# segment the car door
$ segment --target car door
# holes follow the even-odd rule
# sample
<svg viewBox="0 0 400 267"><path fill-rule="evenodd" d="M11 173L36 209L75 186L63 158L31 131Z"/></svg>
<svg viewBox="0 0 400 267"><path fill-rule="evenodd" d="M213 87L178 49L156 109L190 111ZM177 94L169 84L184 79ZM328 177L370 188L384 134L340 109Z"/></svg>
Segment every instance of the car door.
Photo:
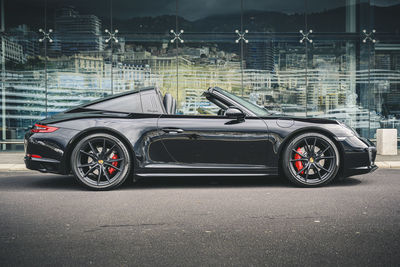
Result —
<svg viewBox="0 0 400 267"><path fill-rule="evenodd" d="M136 154L138 161L138 167L150 169L158 164L171 161L171 157L167 152L161 140L157 125L158 119L165 111L162 101L160 91L156 88L149 88L145 89L139 90L139 95L137 95L137 101L141 111L140 113L135 113L130 116L131 120L131 124L126 124L129 130L124 130L129 133L127 137L131 140L138 140L134 145L134 151ZM130 103L134 104L134 99L131 99Z"/></svg>
<svg viewBox="0 0 400 267"><path fill-rule="evenodd" d="M158 126L161 139L166 149L175 163L181 167L208 168L222 169L225 168L267 168L272 147L268 139L267 129L265 124L261 119L254 117L248 117L243 120L237 120L228 118L224 116L197 116L177 115L163 114L158 121Z"/></svg>

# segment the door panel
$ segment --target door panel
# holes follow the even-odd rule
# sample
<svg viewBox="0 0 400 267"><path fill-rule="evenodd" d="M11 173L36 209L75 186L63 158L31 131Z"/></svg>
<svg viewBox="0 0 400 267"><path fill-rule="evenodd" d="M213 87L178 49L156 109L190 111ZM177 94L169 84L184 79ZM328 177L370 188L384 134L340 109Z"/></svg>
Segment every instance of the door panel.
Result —
<svg viewBox="0 0 400 267"><path fill-rule="evenodd" d="M241 122L224 117L218 116L207 117L203 116L163 115L158 122L158 126L162 141L175 162L181 164L206 164L210 167L219 167L216 165L240 165L267 166L272 146L268 140L267 130L266 126L262 120L257 118L247 118Z"/></svg>
<svg viewBox="0 0 400 267"><path fill-rule="evenodd" d="M171 158L163 145L157 125L157 122L160 115L156 114L135 114L128 124L125 119L124 121L115 124L124 126L117 130L124 133L128 140L132 140L133 149L138 161L139 168L145 168L149 165L154 164L158 164L167 162L171 162Z"/></svg>

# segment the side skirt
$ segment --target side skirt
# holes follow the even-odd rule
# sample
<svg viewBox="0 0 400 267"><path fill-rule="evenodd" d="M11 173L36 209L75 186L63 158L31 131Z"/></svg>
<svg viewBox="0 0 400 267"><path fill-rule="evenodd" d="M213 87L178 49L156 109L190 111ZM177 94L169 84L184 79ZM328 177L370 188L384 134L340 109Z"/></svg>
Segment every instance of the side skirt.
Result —
<svg viewBox="0 0 400 267"><path fill-rule="evenodd" d="M149 164L142 168L137 169L135 175L144 177L149 176L257 176L278 175L278 169L273 167L268 167L260 165L245 165L223 164L196 164L161 163L157 164Z"/></svg>
<svg viewBox="0 0 400 267"><path fill-rule="evenodd" d="M244 176L269 176L272 174L254 173L205 173L136 173L137 176L144 177L183 177L187 176L192 177L198 177L227 176L233 176L237 177Z"/></svg>

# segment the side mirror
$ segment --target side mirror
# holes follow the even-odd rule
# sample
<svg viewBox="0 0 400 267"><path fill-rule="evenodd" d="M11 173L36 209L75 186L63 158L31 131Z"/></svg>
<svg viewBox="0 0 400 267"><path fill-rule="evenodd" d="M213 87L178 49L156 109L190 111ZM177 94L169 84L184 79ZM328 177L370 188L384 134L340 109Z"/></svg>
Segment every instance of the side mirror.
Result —
<svg viewBox="0 0 400 267"><path fill-rule="evenodd" d="M240 121L244 120L245 116L245 114L239 109L235 107L231 107L226 110L225 115L227 117L230 119L235 119L239 121Z"/></svg>

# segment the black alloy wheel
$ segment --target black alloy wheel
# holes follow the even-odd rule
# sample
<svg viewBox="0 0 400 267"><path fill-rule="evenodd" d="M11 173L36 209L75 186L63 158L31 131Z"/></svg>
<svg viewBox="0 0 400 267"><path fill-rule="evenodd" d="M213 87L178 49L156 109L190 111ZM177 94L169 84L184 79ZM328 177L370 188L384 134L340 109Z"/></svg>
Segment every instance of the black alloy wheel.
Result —
<svg viewBox="0 0 400 267"><path fill-rule="evenodd" d="M283 164L282 164L285 175L290 181L297 185L311 187L325 185L332 181L338 173L340 161L339 152L335 144L327 136L317 133L306 133L295 137L287 146L283 155Z"/></svg>
<svg viewBox="0 0 400 267"><path fill-rule="evenodd" d="M77 180L86 187L93 190L108 190L116 188L123 183L130 174L131 162L130 156L128 151L124 144L117 138L115 136L103 133L105 134L93 134L85 137L76 144L71 156L71 168Z"/></svg>

